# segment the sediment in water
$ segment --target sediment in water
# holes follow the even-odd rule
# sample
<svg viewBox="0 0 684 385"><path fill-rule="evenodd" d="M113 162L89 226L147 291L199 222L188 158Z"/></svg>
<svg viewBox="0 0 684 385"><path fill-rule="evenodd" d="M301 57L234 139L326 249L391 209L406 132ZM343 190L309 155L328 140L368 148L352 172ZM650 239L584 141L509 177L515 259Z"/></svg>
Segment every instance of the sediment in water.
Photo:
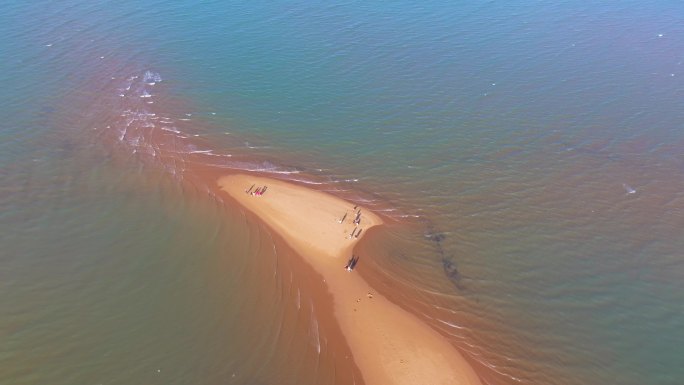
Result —
<svg viewBox="0 0 684 385"><path fill-rule="evenodd" d="M276 218L271 211L262 211L244 198L249 196L243 193L254 181L294 191L314 201L326 201L350 209L354 204L321 191L327 187L325 181L302 175L316 183L285 182L274 177L287 178L300 173L297 169L255 159L230 146L230 152L218 149L213 140L202 137L199 123L189 113L182 118L169 111L180 110L178 101L164 97L158 83L151 85L143 81L148 77L146 73L119 77L120 82L112 81L118 91L92 100L96 110L102 110L104 118L90 124L95 140L110 148L112 158L138 159L142 165L164 169L185 188L210 197L227 210L246 210L249 217L272 231L271 235L290 272L295 272L298 288L307 291L310 298L310 338L306 343L314 342L317 353L335 357L334 381L342 383L479 383L478 376L454 347L436 331L411 312L411 306L399 306L377 291L371 273L364 273L364 260L358 269L350 273L344 270L345 257L355 252L351 246L358 240L369 241L376 229L365 227L361 236L348 242L348 246L327 252L319 239L310 239L310 243L301 241L301 231L288 231L292 226L299 226L292 213ZM320 210L309 212L305 205L295 209L302 215L320 216ZM315 256L320 251L327 253L333 262L319 263ZM382 224L382 220L364 207L365 219L377 218L375 224ZM278 193L277 189L268 191L262 202ZM236 191L232 191L226 179L239 184ZM324 213L331 222L336 218ZM354 315L365 311L365 316ZM343 230L338 237L344 239ZM286 211L293 208L279 207Z"/></svg>

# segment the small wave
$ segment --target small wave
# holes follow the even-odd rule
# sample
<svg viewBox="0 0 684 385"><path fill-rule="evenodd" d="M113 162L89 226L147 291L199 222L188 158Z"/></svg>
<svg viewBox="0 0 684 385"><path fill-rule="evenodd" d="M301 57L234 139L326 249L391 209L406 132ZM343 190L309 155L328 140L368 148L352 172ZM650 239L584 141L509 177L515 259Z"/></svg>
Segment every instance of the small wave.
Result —
<svg viewBox="0 0 684 385"><path fill-rule="evenodd" d="M523 381L519 378L504 372L497 366L482 359L477 359L476 356L481 356L481 355L472 351L466 349L462 349L468 352L471 356L471 357L481 364L485 366L491 370L503 376L507 377L516 382L521 382Z"/></svg>
<svg viewBox="0 0 684 385"><path fill-rule="evenodd" d="M243 171L260 172L278 174L288 175L293 174L298 174L302 171L295 169L285 169L278 166L268 161L265 161L261 163L243 162L232 162L231 167L238 169L245 170Z"/></svg>
<svg viewBox="0 0 684 385"><path fill-rule="evenodd" d="M171 132L179 134L182 133L182 132L177 129L175 128L177 127L166 127L162 126L161 129L165 131Z"/></svg>
<svg viewBox="0 0 684 385"><path fill-rule="evenodd" d="M152 97L152 95L148 93L148 92L144 90L142 94L138 97L143 98L148 98Z"/></svg>
<svg viewBox="0 0 684 385"><path fill-rule="evenodd" d="M312 337L319 355L321 352L320 336L317 318L316 319L313 303L311 303L311 308L310 312L312 320L312 326L311 331Z"/></svg>
<svg viewBox="0 0 684 385"><path fill-rule="evenodd" d="M211 166L217 167L226 168L245 171L251 172L255 172L286 175L297 174L301 171L293 170L295 171L285 170L271 169L255 167L250 167L246 166L241 162L230 162L232 163L220 164L214 164ZM230 157L233 155L220 155L210 154L209 155Z"/></svg>
<svg viewBox="0 0 684 385"><path fill-rule="evenodd" d="M454 328L459 329L465 329L465 327L454 324L450 322L445 321L440 319L435 319L439 322Z"/></svg>
<svg viewBox="0 0 684 385"><path fill-rule="evenodd" d="M209 153L204 154L206 155L218 157L232 157L232 154L221 154Z"/></svg>
<svg viewBox="0 0 684 385"><path fill-rule="evenodd" d="M301 183L315 185L323 185L326 183L313 181L302 179L292 178L288 178L288 180Z"/></svg>
<svg viewBox="0 0 684 385"><path fill-rule="evenodd" d="M270 146L256 146L250 145L250 143L249 142L245 142L245 146L248 148L253 149L269 149L272 147Z"/></svg>
<svg viewBox="0 0 684 385"><path fill-rule="evenodd" d="M300 172L301 171L293 170L295 171L281 170L271 169L255 168L251 169L249 168L245 168L242 170L253 172L261 172L277 174L289 175L292 174L299 174Z"/></svg>

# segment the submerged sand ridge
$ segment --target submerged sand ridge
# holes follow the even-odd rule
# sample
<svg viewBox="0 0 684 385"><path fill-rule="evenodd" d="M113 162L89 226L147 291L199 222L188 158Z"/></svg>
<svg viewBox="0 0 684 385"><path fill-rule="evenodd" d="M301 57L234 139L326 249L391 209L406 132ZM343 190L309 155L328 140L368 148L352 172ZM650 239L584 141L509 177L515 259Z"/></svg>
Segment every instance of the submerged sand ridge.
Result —
<svg viewBox="0 0 684 385"><path fill-rule="evenodd" d="M358 273L344 269L352 255L353 247L369 228L383 224L382 219L368 210L326 193L279 180L244 174L236 174L222 177L218 181L219 187L239 203L254 214L282 237L288 245L321 275L333 298L334 315L351 350L354 361L361 373L366 384L481 384L479 378L461 354L438 333L414 315L379 295ZM358 264L362 265L368 256L361 255ZM264 194L252 194L256 190L261 191L266 186Z"/></svg>

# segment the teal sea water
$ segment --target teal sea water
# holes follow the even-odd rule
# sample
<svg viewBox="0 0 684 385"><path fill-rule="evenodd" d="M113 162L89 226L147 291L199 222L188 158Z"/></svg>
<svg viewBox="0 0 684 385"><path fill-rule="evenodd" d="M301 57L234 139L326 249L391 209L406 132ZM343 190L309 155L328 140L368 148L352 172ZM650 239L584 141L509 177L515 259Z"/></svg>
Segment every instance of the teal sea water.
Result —
<svg viewBox="0 0 684 385"><path fill-rule="evenodd" d="M67 0L5 3L0 18L0 118L0 383L5 384L219 384L340 383L334 356L328 356L315 313L303 293L276 269L279 260L267 231L238 214L216 211L217 202L181 185L183 166L155 160L160 149L143 129L162 127L178 135L178 152L214 155L213 165L267 171L291 179L328 186L334 192L374 206L413 229L391 230L378 241L389 246L374 267L432 311L433 322L472 360L491 372L489 384L684 384L684 179L684 110L680 106L684 90L684 6L676 1L540 2L473 2L465 5L422 2L314 4L310 2L262 3Z"/></svg>

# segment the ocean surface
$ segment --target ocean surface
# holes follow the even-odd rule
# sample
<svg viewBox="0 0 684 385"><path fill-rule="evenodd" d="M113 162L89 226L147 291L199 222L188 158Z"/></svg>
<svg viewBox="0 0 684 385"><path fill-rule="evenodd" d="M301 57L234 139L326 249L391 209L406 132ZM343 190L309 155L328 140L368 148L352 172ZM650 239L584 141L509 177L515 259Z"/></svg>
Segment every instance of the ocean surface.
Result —
<svg viewBox="0 0 684 385"><path fill-rule="evenodd" d="M326 345L325 325L299 272L275 249L269 231L223 201L194 170L260 170L271 176L298 181L372 207L395 223L362 246L374 254L367 268L384 277L379 288L442 332L478 369L487 384L684 384L684 23L684 4L677 1L333 2L254 2L127 0L7 1L0 19L0 384L349 384L349 371Z"/></svg>

